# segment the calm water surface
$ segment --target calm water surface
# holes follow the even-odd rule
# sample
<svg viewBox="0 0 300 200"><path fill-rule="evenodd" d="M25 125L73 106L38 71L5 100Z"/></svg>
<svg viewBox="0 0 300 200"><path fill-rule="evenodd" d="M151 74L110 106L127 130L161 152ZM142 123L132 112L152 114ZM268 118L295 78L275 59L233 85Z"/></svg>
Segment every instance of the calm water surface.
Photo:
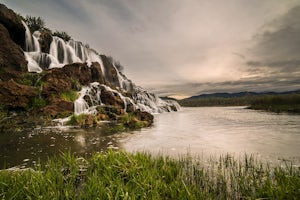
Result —
<svg viewBox="0 0 300 200"><path fill-rule="evenodd" d="M155 115L154 126L136 131L124 133L114 134L109 133L102 129L92 129L86 130L76 129L68 130L46 129L37 129L32 132L4 133L0 133L0 168L18 165L25 167L35 164L38 159L44 160L63 151L70 150L78 155L87 156L94 152L104 151L109 148L120 148L129 151L149 151L153 153L161 153L172 155L186 154L188 152L195 155L206 156L230 153L237 155L246 153L250 154L254 154L263 159L271 160L279 158L300 160L300 115L278 114L264 112L245 109L241 107L203 107L199 108L183 108L180 112Z"/></svg>

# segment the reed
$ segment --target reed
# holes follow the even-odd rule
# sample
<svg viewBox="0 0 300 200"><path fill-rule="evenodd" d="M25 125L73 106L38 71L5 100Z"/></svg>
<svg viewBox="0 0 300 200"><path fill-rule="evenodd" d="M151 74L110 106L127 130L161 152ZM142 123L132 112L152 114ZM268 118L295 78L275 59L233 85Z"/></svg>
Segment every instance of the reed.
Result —
<svg viewBox="0 0 300 200"><path fill-rule="evenodd" d="M156 156L146 153L131 153L110 150L105 153L94 154L91 158L86 159L73 156L71 153L65 153L60 156L51 158L45 163L38 164L34 169L20 170L4 170L0 172L0 199L7 199L296 199L300 197L300 168L288 163L284 166L271 166L257 161L253 155L246 155L242 158L235 158L229 154L207 160L191 158L188 154L177 159L166 156Z"/></svg>

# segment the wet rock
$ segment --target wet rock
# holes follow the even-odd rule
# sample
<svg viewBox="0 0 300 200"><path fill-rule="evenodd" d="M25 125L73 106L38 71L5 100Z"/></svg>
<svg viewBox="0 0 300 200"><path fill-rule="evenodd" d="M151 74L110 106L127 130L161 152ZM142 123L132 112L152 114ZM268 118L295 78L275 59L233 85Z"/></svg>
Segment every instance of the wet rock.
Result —
<svg viewBox="0 0 300 200"><path fill-rule="evenodd" d="M21 21L21 17L16 14L13 10L7 8L5 5L1 4L0 5L0 22L8 31L11 39L17 44L21 47L24 47L25 45L25 29Z"/></svg>
<svg viewBox="0 0 300 200"><path fill-rule="evenodd" d="M104 55L99 56L101 57L105 70L105 78L108 83L112 86L116 87L120 87L120 81L119 83L118 73L116 69L113 65L113 59Z"/></svg>
<svg viewBox="0 0 300 200"><path fill-rule="evenodd" d="M40 42L41 51L45 53L49 53L50 51L50 46L53 39L51 33L51 31L46 29L44 30L42 30L40 35L39 44Z"/></svg>
<svg viewBox="0 0 300 200"><path fill-rule="evenodd" d="M103 90L102 88L100 96L101 97L102 103L106 104L107 105L116 106L114 107L124 108L124 103L120 96L118 94L111 91L107 91L103 86Z"/></svg>
<svg viewBox="0 0 300 200"><path fill-rule="evenodd" d="M149 123L149 125L153 124L154 116L151 114L150 113L138 110L136 110L135 112L134 110L134 115L141 121L145 121Z"/></svg>
<svg viewBox="0 0 300 200"><path fill-rule="evenodd" d="M65 117L69 116L73 114L74 106L75 105L71 102L67 101L57 98L52 98L47 106L46 106L41 110L44 115L47 115L52 117L53 118L58 118Z"/></svg>
<svg viewBox="0 0 300 200"><path fill-rule="evenodd" d="M0 78L2 81L6 81L11 79L12 78L19 78L21 74L20 71L27 71L27 62L25 58L24 54L21 48L11 39L9 34L6 28L1 24L0 25L0 56Z"/></svg>
<svg viewBox="0 0 300 200"><path fill-rule="evenodd" d="M32 98L38 95L35 88L31 86L22 85L17 83L13 80L11 80L0 83L0 101L1 105L5 106L10 109L20 108L25 109L30 103Z"/></svg>

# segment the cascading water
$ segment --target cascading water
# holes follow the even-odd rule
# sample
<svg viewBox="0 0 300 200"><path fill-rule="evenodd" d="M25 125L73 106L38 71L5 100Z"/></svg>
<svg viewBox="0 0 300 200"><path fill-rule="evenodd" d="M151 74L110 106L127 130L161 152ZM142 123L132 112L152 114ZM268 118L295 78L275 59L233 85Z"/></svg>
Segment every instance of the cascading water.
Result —
<svg viewBox="0 0 300 200"><path fill-rule="evenodd" d="M28 72L35 72L40 73L43 69L56 68L60 68L67 64L71 64L77 62L82 63L86 62L90 67L93 62L97 62L100 64L103 74L105 69L104 69L102 60L98 53L84 45L80 42L72 40L70 40L67 42L60 38L55 36L52 37L52 41L50 47L49 54L41 51L39 42L40 36L40 31L36 31L32 35L29 28L24 21L22 22L25 28L26 32L25 39L26 37L25 54L26 58L28 62Z"/></svg>
<svg viewBox="0 0 300 200"><path fill-rule="evenodd" d="M38 41L40 34L37 30L33 35L32 35L29 28L23 20L22 23L25 28L25 35L26 33L25 38L26 39L25 50L28 52L40 52L40 46Z"/></svg>
<svg viewBox="0 0 300 200"><path fill-rule="evenodd" d="M32 34L25 22L22 22L26 30L26 45L24 54L28 62L28 71L40 73L45 69L58 68L62 68L64 65L78 62L81 63L87 63L88 66L91 66L93 62L99 63L103 74L110 73L110 71L115 71L116 75L115 79L117 84L111 84L117 86L117 91L108 86L97 82L92 83L88 86L83 86L78 99L74 103L74 114L78 115L83 113L88 114L97 114L96 106L103 105L101 98L102 89L120 97L124 104L124 111L126 112L129 105L133 106L133 109L140 109L140 110L152 113L159 113L179 110L180 106L176 102L170 101L164 101L154 94L149 93L143 89L134 85L125 75L118 70L113 60L111 64L114 70L110 69L109 66L104 66L103 62L99 54L94 50L85 45L81 42L72 40L66 41L56 36L52 36L52 41L50 45L49 53L42 52L39 43L41 33L37 31ZM131 93L133 98L125 97L121 92L126 92ZM106 75L104 78L107 79Z"/></svg>
<svg viewBox="0 0 300 200"><path fill-rule="evenodd" d="M134 92L135 90L133 97L138 107L143 111L145 111L151 113L160 113L167 112L176 111L180 110L180 105L175 101L169 100L165 101L160 98L156 95L148 92L142 88L140 87L135 87Z"/></svg>

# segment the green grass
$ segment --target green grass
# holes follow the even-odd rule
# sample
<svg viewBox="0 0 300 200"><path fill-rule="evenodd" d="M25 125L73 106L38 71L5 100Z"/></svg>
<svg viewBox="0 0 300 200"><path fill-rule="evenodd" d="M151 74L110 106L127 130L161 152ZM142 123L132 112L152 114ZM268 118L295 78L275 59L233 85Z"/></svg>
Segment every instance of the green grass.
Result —
<svg viewBox="0 0 300 200"><path fill-rule="evenodd" d="M60 98L66 101L73 102L77 99L78 99L79 95L77 91L71 90L66 91L62 92L60 96L62 97Z"/></svg>
<svg viewBox="0 0 300 200"><path fill-rule="evenodd" d="M255 160L254 156L246 156L242 159L236 159L229 155L222 156L218 159L212 159L207 162L200 160L196 160L187 155L177 159L161 156L155 156L145 153L130 153L114 151L109 151L105 153L95 154L90 158L86 159L75 157L69 153L49 159L48 162L40 164L34 170L0 171L0 198L3 199L260 199L298 199L300 196L300 169L287 164L285 167L264 165Z"/></svg>
<svg viewBox="0 0 300 200"><path fill-rule="evenodd" d="M290 95L273 96L272 95L263 97L265 98L257 99L251 103L250 109L263 110L280 113L282 112L299 113L300 113L300 94L288 94Z"/></svg>

